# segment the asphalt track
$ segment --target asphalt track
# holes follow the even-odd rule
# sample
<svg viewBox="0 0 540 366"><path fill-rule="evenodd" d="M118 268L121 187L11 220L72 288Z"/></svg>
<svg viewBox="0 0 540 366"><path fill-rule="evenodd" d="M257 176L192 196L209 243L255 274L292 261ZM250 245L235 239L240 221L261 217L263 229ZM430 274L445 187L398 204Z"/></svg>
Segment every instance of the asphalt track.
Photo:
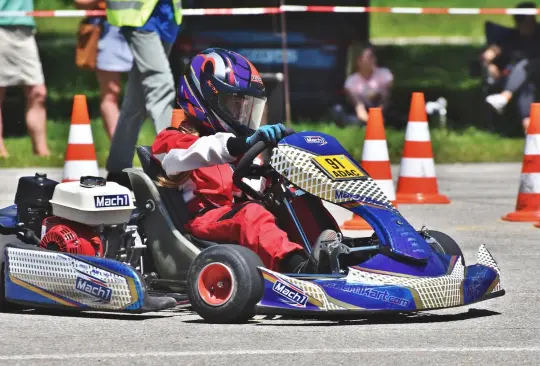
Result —
<svg viewBox="0 0 540 366"><path fill-rule="evenodd" d="M426 313L412 317L377 317L347 321L325 321L258 317L247 325L212 325L203 323L199 317L186 309L177 309L159 314L125 315L92 313L73 315L57 313L29 311L23 314L0 314L0 365L55 365L59 364L100 365L168 364L183 365L267 365L271 364L302 365L371 364L375 365L494 364L499 365L540 364L539 263L540 231L530 223L507 223L499 218L515 208L521 164L476 164L472 165L437 165L440 191L452 199L451 205L399 205L403 214L417 229L426 224L428 228L446 231L462 245L467 263L476 263L476 252L482 243L486 244L502 269L502 283L507 292L506 296L470 306ZM18 177L35 171L0 169L0 203L7 205L12 202ZM348 218L349 214L332 210L340 222ZM60 170L50 170L51 177L59 179Z"/></svg>

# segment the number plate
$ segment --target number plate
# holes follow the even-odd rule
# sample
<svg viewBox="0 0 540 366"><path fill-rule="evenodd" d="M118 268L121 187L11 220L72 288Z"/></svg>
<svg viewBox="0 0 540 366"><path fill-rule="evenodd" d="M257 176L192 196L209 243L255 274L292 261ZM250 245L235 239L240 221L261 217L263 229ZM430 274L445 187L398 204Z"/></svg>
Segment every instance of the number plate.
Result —
<svg viewBox="0 0 540 366"><path fill-rule="evenodd" d="M319 169L325 173L329 178L336 181L360 179L367 179L366 175L351 162L349 158L344 155L328 155L324 156L318 156L313 158L313 161Z"/></svg>

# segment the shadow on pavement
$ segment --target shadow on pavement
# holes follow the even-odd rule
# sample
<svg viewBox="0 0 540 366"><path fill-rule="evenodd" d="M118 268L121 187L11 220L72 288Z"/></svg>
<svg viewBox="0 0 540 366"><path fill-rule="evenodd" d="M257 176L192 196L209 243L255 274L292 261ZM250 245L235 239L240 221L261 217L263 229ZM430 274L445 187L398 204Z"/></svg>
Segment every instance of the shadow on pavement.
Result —
<svg viewBox="0 0 540 366"><path fill-rule="evenodd" d="M325 326L348 325L366 325L389 324L408 324L427 323L450 322L500 315L500 313L488 310L480 309L469 309L469 311L457 314L443 314L421 313L413 315L399 314L391 315L393 314L375 315L367 316L363 318L355 317L328 317L324 318L304 317L281 317L277 319L271 319L274 317L268 317L263 320L279 320L281 323L274 323L270 321L264 321L257 324L260 326ZM280 321L297 321L300 320L322 320L323 322L305 324L293 322L289 323L283 323Z"/></svg>
<svg viewBox="0 0 540 366"><path fill-rule="evenodd" d="M68 317L84 318L88 319L93 318L97 319L120 320L138 321L156 319L164 319L169 317L173 317L181 315L186 315L185 309L177 309L162 311L158 313L147 314L100 312L83 312L67 310L53 309L29 309L14 311L10 312L13 314L17 314L30 316L35 315L45 316Z"/></svg>
<svg viewBox="0 0 540 366"><path fill-rule="evenodd" d="M250 320L245 324L253 324L259 326L321 326L352 325L398 324L432 323L443 322L451 322L500 315L500 313L488 310L478 309L469 309L469 311L457 314L440 314L422 313L413 315L399 314L383 314L360 317L358 315L354 317L339 316L329 317L304 317L276 316L270 315L263 318ZM205 324L206 322L201 318L182 321L185 323L196 324ZM305 323L301 321L313 321L316 323ZM284 324L283 321L289 321Z"/></svg>

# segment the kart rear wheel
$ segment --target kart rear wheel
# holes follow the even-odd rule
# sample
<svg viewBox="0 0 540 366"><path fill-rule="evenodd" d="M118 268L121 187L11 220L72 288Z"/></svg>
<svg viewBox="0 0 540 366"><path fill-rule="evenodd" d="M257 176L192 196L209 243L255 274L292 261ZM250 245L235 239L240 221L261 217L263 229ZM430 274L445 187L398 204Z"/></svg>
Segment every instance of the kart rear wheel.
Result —
<svg viewBox="0 0 540 366"><path fill-rule="evenodd" d="M440 231L428 230L428 234L433 240L428 241L432 248L437 252L443 254L459 256L461 257L462 264L465 266L465 260L461 249L455 240L446 234Z"/></svg>
<svg viewBox="0 0 540 366"><path fill-rule="evenodd" d="M212 323L244 323L254 316L255 306L263 296L264 288L264 282L257 266L265 267L257 255L249 249L238 245L216 245L203 250L194 260L189 268L187 278L187 293L194 311L205 320Z"/></svg>

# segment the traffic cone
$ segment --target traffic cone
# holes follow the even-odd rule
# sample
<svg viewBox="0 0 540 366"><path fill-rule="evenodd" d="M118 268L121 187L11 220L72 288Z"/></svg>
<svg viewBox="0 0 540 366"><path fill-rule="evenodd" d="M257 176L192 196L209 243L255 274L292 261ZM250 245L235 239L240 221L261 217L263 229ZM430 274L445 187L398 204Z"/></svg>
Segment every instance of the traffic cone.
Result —
<svg viewBox="0 0 540 366"><path fill-rule="evenodd" d="M74 95L72 115L67 149L66 149L64 169L62 182L79 181L81 176L99 176L99 171L93 139L86 99L85 95Z"/></svg>
<svg viewBox="0 0 540 366"><path fill-rule="evenodd" d="M381 108L370 108L363 150L361 166L373 179L377 183L393 205L397 207L394 187L393 183L386 138L384 126L384 122ZM360 216L353 214L352 219L345 222L342 228L348 230L372 230L371 226Z"/></svg>
<svg viewBox="0 0 540 366"><path fill-rule="evenodd" d="M525 145L519 189L516 206L516 211L508 214L502 217L503 220L508 221L536 222L540 220L540 103L532 103L530 110L530 123L528 127Z"/></svg>
<svg viewBox="0 0 540 366"><path fill-rule="evenodd" d="M172 114L171 122L170 127L178 128L185 118L185 115L183 109L173 109Z"/></svg>
<svg viewBox="0 0 540 366"><path fill-rule="evenodd" d="M405 142L403 152L400 168L400 174L397 186L397 203L403 203L414 204L418 203L431 204L446 204L451 203L447 196L441 195L438 191L438 187L429 128L425 107L425 103L424 94L420 92L414 92L412 96L409 119L406 130Z"/></svg>

